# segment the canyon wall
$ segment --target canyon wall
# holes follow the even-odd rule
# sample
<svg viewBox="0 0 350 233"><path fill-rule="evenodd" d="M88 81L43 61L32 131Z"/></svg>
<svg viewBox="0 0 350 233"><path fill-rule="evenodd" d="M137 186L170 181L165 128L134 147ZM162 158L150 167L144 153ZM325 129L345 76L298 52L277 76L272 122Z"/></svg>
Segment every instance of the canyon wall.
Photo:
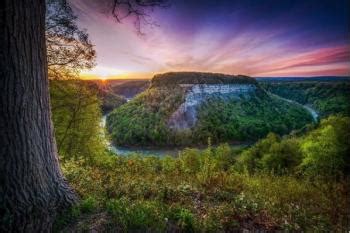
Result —
<svg viewBox="0 0 350 233"><path fill-rule="evenodd" d="M197 120L197 109L203 102L212 97L225 99L226 98L238 98L246 97L256 90L257 86L253 84L178 84L182 87L186 89L186 95L185 100L175 112L171 116L168 121L168 126L175 130L181 130L188 129L194 126Z"/></svg>

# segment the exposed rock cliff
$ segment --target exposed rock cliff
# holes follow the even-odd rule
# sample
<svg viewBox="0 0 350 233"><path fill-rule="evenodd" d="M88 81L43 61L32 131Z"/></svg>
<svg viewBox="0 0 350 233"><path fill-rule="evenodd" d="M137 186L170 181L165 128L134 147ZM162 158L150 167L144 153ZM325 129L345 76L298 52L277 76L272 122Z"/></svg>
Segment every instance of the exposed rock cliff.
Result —
<svg viewBox="0 0 350 233"><path fill-rule="evenodd" d="M150 87L127 103L114 110L107 118L107 126L112 136L114 143L120 145L189 145L198 143L205 144L210 137L213 143L235 141L249 141L265 137L268 132L273 132L283 135L294 129L299 129L312 121L311 115L301 106L276 97L267 92L258 84L254 78L238 75L238 76L208 73L185 72L173 73L158 74L152 79Z"/></svg>
<svg viewBox="0 0 350 233"><path fill-rule="evenodd" d="M171 116L168 122L169 127L176 130L180 130L190 128L194 126L197 120L197 107L202 103L210 98L214 97L223 99L227 98L231 99L234 98L238 99L244 97L249 97L250 92L255 92L257 86L253 84L178 84L182 87L187 89L186 93L185 100L175 112Z"/></svg>

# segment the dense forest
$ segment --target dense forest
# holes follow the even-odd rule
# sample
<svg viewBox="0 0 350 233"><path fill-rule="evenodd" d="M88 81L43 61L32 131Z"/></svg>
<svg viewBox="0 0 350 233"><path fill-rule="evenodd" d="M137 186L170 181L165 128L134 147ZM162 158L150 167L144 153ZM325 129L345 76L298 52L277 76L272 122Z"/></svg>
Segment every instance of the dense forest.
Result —
<svg viewBox="0 0 350 233"><path fill-rule="evenodd" d="M303 81L281 82L280 81L274 82L261 82L261 85L267 90L282 97L296 101L304 105L309 105L313 107L318 111L321 116L327 116L331 114L338 113L350 115L350 101L349 103L350 95L350 81L327 81L329 82L321 81L309 81L305 80Z"/></svg>
<svg viewBox="0 0 350 233"><path fill-rule="evenodd" d="M209 137L213 143L238 141L254 141L265 136L271 131L281 135L286 134L293 130L302 128L313 121L311 115L299 104L288 102L263 90L259 86L257 91L248 96L243 96L239 99L230 97L228 99L218 95L211 97L198 108L198 121L193 128L180 131L173 131L168 124L169 118L179 107L186 97L186 90L177 85L183 83L204 83L209 84L214 83L223 84L227 83L236 84L251 84L258 85L254 79L242 76L234 78L220 74L213 74L208 77L208 83L206 83L205 73L169 73L155 76L152 80L150 88L108 115L107 126L114 142L118 145L183 145L206 144Z"/></svg>
<svg viewBox="0 0 350 233"><path fill-rule="evenodd" d="M230 75L217 73L191 72L166 72L168 73L158 74L152 78L150 86L153 87L161 87L159 88L170 86L175 86L181 84L257 84L256 80L248 76L240 75Z"/></svg>

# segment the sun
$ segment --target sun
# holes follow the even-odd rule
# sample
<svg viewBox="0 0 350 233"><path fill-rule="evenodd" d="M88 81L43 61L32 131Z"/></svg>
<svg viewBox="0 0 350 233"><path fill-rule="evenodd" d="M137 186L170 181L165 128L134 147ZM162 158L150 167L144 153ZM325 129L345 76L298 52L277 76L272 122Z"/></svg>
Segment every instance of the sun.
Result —
<svg viewBox="0 0 350 233"><path fill-rule="evenodd" d="M123 71L118 69L107 67L96 67L91 70L85 70L80 74L88 79L97 79L101 81L106 81L112 77L115 76L120 75L126 73Z"/></svg>

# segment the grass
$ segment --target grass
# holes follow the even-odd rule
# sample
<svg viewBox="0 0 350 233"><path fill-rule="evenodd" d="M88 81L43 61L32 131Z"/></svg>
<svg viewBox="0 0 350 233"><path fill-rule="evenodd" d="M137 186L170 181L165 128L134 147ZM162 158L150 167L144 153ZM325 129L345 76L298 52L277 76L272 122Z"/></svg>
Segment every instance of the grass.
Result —
<svg viewBox="0 0 350 233"><path fill-rule="evenodd" d="M167 231L194 232L224 232L243 229L252 230L317 231L343 231L347 229L349 221L348 196L349 185L345 182L327 182L289 175L279 176L263 173L249 174L236 171L234 165L238 153L223 145L217 148L210 148L204 151L194 150L185 150L179 158L167 157L163 158L134 156L128 157L111 156L101 157L99 161L89 164L83 161L67 161L62 167L67 178L83 199L81 203L70 211L65 220L57 223L61 228L69 223L85 216L100 213L106 213L108 220L104 221L104 225L123 232L162 232Z"/></svg>

